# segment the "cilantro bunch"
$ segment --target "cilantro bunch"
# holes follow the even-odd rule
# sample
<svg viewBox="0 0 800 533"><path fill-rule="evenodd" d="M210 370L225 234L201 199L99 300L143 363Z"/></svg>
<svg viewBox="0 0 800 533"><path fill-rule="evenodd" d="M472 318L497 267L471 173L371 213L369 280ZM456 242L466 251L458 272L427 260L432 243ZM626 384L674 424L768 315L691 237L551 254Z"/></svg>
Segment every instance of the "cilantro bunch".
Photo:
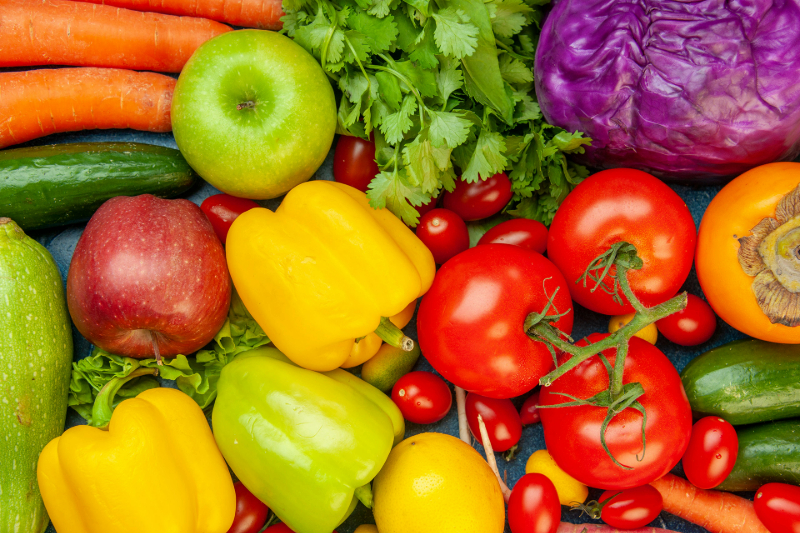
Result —
<svg viewBox="0 0 800 533"><path fill-rule="evenodd" d="M284 0L284 32L316 57L341 92L338 111L338 132L365 138L374 135L379 173L371 182L368 196L374 208L387 207L411 226L419 222L416 208L444 190L453 191L458 170L465 181L474 182L504 171L511 177L514 196L505 212L521 217L532 218L549 224L560 202L588 173L584 167L571 163L564 154L583 151L583 146L592 142L579 132L570 133L544 122L533 89L533 62L545 0Z"/></svg>

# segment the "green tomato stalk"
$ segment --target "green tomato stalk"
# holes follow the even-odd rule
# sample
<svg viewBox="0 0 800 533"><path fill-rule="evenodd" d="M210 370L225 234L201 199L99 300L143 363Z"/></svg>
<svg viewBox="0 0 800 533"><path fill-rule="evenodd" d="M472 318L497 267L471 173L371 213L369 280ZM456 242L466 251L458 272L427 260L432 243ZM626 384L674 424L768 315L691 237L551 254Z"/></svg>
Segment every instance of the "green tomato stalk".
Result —
<svg viewBox="0 0 800 533"><path fill-rule="evenodd" d="M684 309L687 304L687 292L682 293L663 303L650 308L644 306L632 291L627 277L628 271L640 269L643 265L634 245L620 241L592 261L579 282L586 284L588 279L595 282L592 292L599 289L614 295L616 300L621 303L620 290L636 311L633 319L616 332L597 342L583 347L575 346L570 338L552 326L551 322L558 320L563 314L548 314L555 292L542 312L530 314L525 323L526 332L532 339L546 342L556 363L557 368L540 379L540 385L548 388L555 380L598 353L609 374L609 388L590 398L582 399L563 393L558 393L572 401L550 406L536 406L542 408L553 408L586 405L606 408L608 413L601 427L601 443L605 451L616 465L628 471L632 468L621 465L610 452L605 439L606 429L615 416L629 408L637 409L642 415L642 434L643 452L640 461L644 459L646 447L645 430L647 417L645 409L638 400L645 392L640 383L623 384L624 363L628 353L629 340L639 331L658 320ZM563 365L558 365L553 347L572 355ZM601 352L613 348L617 349L613 368Z"/></svg>

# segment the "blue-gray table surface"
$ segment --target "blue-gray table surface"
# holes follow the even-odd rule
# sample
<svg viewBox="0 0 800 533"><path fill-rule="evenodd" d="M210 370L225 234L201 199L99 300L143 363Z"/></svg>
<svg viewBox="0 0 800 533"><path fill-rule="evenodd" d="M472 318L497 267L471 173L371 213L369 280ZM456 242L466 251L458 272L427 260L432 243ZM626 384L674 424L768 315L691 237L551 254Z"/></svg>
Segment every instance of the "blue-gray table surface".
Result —
<svg viewBox="0 0 800 533"><path fill-rule="evenodd" d="M97 141L141 142L177 148L171 134L155 134L122 130L101 131L54 135L28 144ZM660 336L657 345L670 359L679 371L694 357L712 348L745 336L718 319L717 331L706 344L690 348L678 346ZM32 233L34 237L47 246L55 259L65 280L71 257L84 225L74 225ZM499 470L507 472L510 487L523 475L526 461L534 451L545 448L541 424L524 427L518 455L508 463L497 453ZM706 207L721 187L717 186L708 187L673 185L673 189L685 200L698 227ZM581 338L591 333L607 331L609 318L576 306L573 338ZM440 422L430 425L407 424L406 437L425 432L433 431L459 436L455 401L450 413ZM704 529L663 511L651 526L689 533L703 533ZM359 524L374 523L371 512L359 504L355 512L337 531L341 533L352 533ZM220 192L204 182L183 196L199 205L206 197ZM73 328L76 360L88 356L92 346ZM332 179L332 150L325 162L316 174L315 179ZM703 295L693 269L683 288L692 294ZM562 506L562 520L573 522L594 522ZM83 419L70 409L67 420L67 428L84 423ZM413 319L404 331L416 341L416 325ZM434 371L423 356L414 369ZM263 203L273 209L279 204L280 198ZM601 491L591 490L590 499L596 499ZM482 454L482 448L473 441L473 446ZM514 399L516 405L520 405L524 397ZM46 533L56 533L51 524ZM682 474L679 464L673 472Z"/></svg>

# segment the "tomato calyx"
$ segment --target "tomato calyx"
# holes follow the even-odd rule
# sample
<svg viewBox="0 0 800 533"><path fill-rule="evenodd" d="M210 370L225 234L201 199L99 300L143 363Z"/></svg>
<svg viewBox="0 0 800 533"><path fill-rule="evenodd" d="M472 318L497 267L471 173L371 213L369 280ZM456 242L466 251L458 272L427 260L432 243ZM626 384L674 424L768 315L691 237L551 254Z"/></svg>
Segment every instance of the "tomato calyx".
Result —
<svg viewBox="0 0 800 533"><path fill-rule="evenodd" d="M580 511L581 515L586 514L591 518L596 520L601 519L601 516L603 508L614 500L618 496L623 493L622 491L618 491L608 498L601 502L597 500L592 500L583 504L575 504L571 506L570 511Z"/></svg>
<svg viewBox="0 0 800 533"><path fill-rule="evenodd" d="M507 462L511 462L517 455L519 451L519 446L518 444L514 444L513 446L503 453L503 457Z"/></svg>
<svg viewBox="0 0 800 533"><path fill-rule="evenodd" d="M686 307L689 296L684 292L663 303L650 308L644 306L632 291L628 279L628 270L638 270L643 264L637 253L635 246L626 242L618 242L594 259L587 268L583 277L577 281L593 280L597 283L592 290L599 288L618 297L619 290L635 309L635 315L628 323L607 337L587 346L575 346L572 339L549 324L561 317L556 308L554 314L549 314L557 290L550 296L542 312L529 314L525 322L525 330L529 337L546 343L553 357L556 368L540 379L540 386L549 387L555 380L597 354L608 372L609 387L589 398L582 399L565 393L555 393L570 400L563 403L536 407L549 408L580 406L590 406L608 409L600 430L600 441L604 450L615 465L625 470L634 469L618 462L606 444L606 429L615 416L630 408L637 410L642 414L642 456L635 456L638 462L643 461L646 447L645 430L647 417L645 409L638 400L644 393L644 389L640 383L623 384L623 372L630 339L638 331L660 319L680 311ZM613 367L601 352L610 349L616 349L615 363ZM555 348L572 356L559 366ZM612 286L605 285L605 280L611 269L615 269Z"/></svg>
<svg viewBox="0 0 800 533"><path fill-rule="evenodd" d="M621 280L626 277L620 274L619 267L628 270L637 270L642 268L644 262L638 256L635 246L623 240L614 244L607 250L594 259L589 265L582 276L576 280L576 284L582 282L585 288L588 280L595 282L595 286L589 291L593 293L599 288L613 297L614 301L621 305L625 305L619 293L621 286ZM606 281L607 276L612 282L612 286L608 286Z"/></svg>

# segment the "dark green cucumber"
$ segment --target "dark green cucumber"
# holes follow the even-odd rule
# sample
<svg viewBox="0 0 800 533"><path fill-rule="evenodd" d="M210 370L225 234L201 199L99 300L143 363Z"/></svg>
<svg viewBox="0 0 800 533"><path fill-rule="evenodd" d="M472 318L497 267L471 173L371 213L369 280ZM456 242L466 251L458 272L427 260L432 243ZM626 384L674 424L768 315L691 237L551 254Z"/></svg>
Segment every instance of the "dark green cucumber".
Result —
<svg viewBox="0 0 800 533"><path fill-rule="evenodd" d="M733 471L717 489L729 491L754 491L764 484L771 482L780 482L795 485L800 484L800 420L786 420L737 429L739 448L738 456Z"/></svg>
<svg viewBox="0 0 800 533"><path fill-rule="evenodd" d="M691 361L681 373L681 378L694 414L698 417L713 415L723 418L734 425L741 425L800 416L800 345L776 344L752 339L732 342L703 354Z"/></svg>
<svg viewBox="0 0 800 533"><path fill-rule="evenodd" d="M134 196L147 193L164 198L177 196L191 187L197 177L178 150L152 145L133 143L77 143L13 149L0 151L0 217L11 218L26 231L88 220L103 202L115 196Z"/></svg>

